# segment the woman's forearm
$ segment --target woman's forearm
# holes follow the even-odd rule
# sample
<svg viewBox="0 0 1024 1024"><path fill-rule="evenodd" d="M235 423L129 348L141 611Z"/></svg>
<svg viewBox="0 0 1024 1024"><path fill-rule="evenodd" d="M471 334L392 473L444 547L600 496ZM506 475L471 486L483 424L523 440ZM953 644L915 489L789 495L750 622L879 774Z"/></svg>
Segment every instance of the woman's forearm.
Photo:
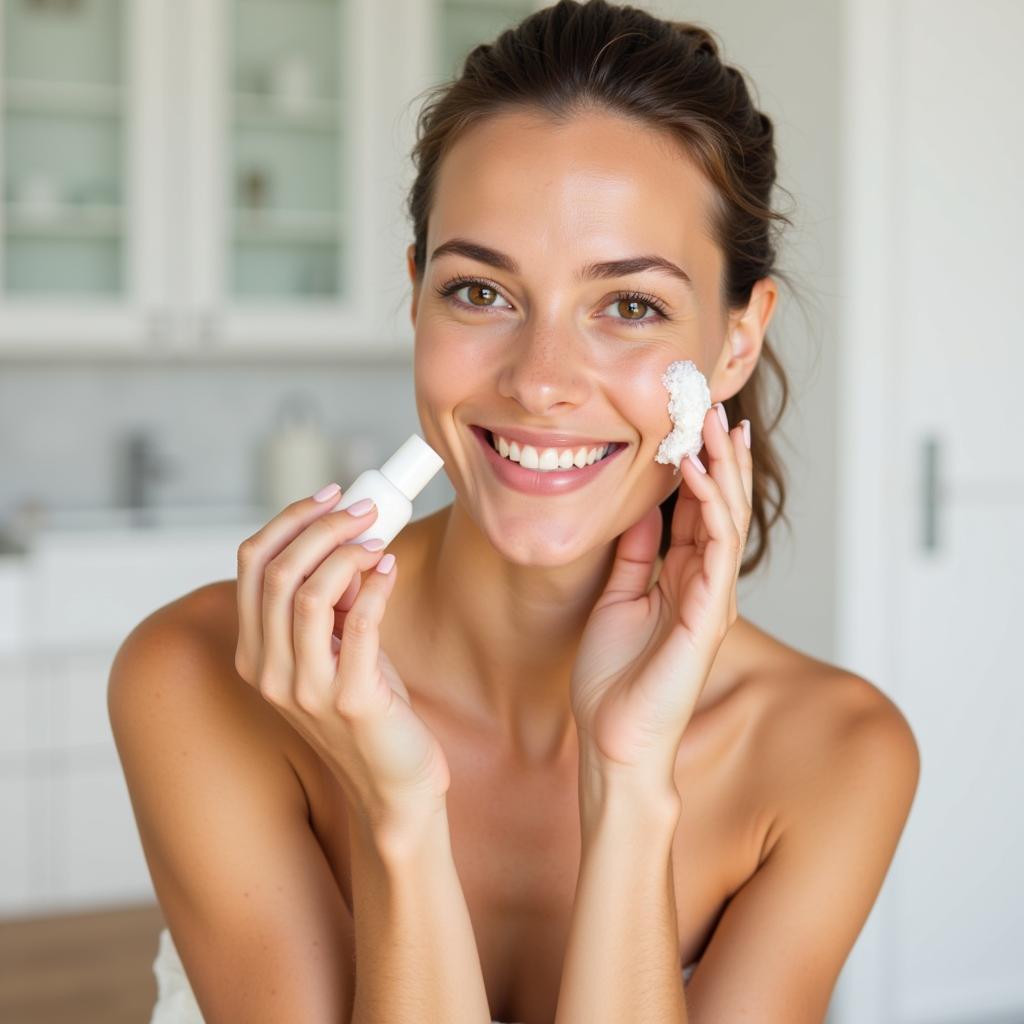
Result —
<svg viewBox="0 0 1024 1024"><path fill-rule="evenodd" d="M352 1024L421 1024L425 1021L444 1021L453 1024L489 1024L491 1020L478 951L466 902L452 855L447 814L443 809L418 826L390 834L386 839L365 823L355 822L350 832L356 954L356 980Z"/></svg>
<svg viewBox="0 0 1024 1024"><path fill-rule="evenodd" d="M562 976L555 1024L621 1024L622 1020L682 1024L687 1021L679 956L679 944L672 867L672 843L680 811L679 798L674 786L607 778L581 748L580 785L582 847L580 868Z"/></svg>

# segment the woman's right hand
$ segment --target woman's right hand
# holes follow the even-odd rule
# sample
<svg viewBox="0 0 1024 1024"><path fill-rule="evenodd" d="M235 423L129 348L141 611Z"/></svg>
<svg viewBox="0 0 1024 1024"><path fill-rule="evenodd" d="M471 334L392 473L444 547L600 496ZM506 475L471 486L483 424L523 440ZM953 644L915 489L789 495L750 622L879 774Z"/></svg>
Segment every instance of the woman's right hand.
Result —
<svg viewBox="0 0 1024 1024"><path fill-rule="evenodd" d="M411 707L407 689L380 646L379 627L397 575L396 565L386 574L374 569L383 554L350 542L376 520L377 508L355 517L346 510L331 512L341 498L340 491L319 502L311 497L294 502L238 546L238 639L234 666L244 680L255 687L313 747L342 785L350 804L368 827L379 832L418 822L442 806L450 781L447 761L439 742Z"/></svg>

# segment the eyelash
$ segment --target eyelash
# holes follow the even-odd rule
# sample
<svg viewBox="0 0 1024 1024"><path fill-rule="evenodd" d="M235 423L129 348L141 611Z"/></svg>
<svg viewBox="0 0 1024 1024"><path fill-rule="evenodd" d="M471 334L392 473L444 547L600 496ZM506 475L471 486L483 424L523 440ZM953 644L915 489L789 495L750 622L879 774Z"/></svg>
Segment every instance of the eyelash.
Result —
<svg viewBox="0 0 1024 1024"><path fill-rule="evenodd" d="M634 329L639 328L660 320L667 321L672 319L656 297L645 293L633 291L617 292L612 301L622 301L627 300L640 302L654 310L658 316L651 318L646 317L640 320L631 320L627 318L611 318L620 319L626 325ZM455 276L434 289L441 298L451 297L455 292L468 285L478 284L494 290L500 293L500 289L491 282L484 279L464 276ZM468 309L487 311L487 307L476 306L458 301L458 305Z"/></svg>

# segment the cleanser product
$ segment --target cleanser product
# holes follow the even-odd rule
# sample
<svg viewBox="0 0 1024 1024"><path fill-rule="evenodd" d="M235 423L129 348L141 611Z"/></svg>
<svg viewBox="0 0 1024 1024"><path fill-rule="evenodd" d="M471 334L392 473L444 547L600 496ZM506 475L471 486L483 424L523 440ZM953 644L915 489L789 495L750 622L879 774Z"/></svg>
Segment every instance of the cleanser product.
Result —
<svg viewBox="0 0 1024 1024"><path fill-rule="evenodd" d="M443 459L421 438L413 433L379 469L369 469L360 474L344 492L332 511L343 510L363 498L371 498L377 506L377 516L366 529L348 543L358 544L370 538L380 538L388 545L412 517L412 501L443 466Z"/></svg>
<svg viewBox="0 0 1024 1024"><path fill-rule="evenodd" d="M660 380L670 394L667 408L674 427L661 442L655 456L655 462L674 465L678 469L682 459L691 453L697 455L703 445L702 433L705 416L711 406L709 386L705 377L691 360L678 360L670 363Z"/></svg>

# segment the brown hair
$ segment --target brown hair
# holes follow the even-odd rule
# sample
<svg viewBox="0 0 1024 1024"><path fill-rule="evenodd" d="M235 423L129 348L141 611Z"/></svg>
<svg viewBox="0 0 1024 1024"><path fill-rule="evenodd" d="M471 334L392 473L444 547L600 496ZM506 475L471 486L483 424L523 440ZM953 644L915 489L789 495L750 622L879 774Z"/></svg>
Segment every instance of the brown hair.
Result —
<svg viewBox="0 0 1024 1024"><path fill-rule="evenodd" d="M483 117L513 108L539 109L557 122L589 108L605 109L676 137L716 189L712 232L725 257L721 292L724 311L745 309L756 281L770 274L792 284L776 267L776 232L791 219L770 207L777 166L772 121L754 106L743 73L719 59L719 44L711 31L693 23L664 20L637 8L594 0L561 0L500 33L492 43L477 45L466 57L460 77L428 88L428 100L419 114L412 158L417 173L406 204L413 225L415 273L420 281L425 270L427 225L441 159L465 130ZM724 402L730 424L750 419L754 466L751 527L740 576L753 571L767 552L769 528L781 517L786 523L784 470L770 436L786 408L790 390L784 370L765 337L758 364L739 392ZM667 553L676 491L660 505L663 521L660 555ZM781 393L772 419L766 409L766 370L776 375Z"/></svg>

